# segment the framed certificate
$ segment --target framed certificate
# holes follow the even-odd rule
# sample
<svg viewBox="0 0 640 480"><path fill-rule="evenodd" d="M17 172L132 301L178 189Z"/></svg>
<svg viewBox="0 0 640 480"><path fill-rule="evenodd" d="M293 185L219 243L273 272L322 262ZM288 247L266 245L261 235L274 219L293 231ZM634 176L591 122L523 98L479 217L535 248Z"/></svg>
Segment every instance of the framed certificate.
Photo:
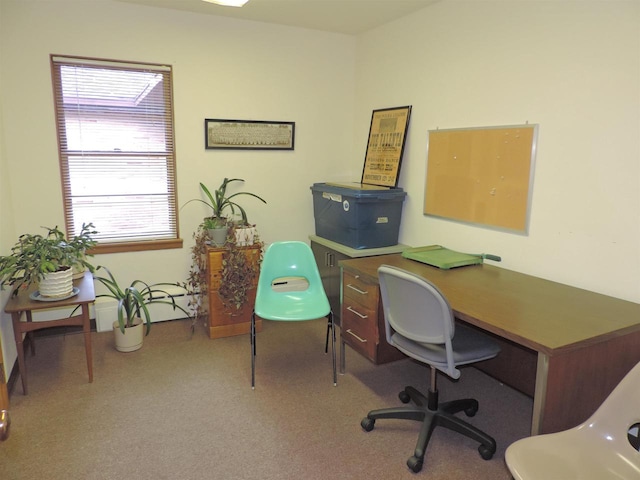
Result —
<svg viewBox="0 0 640 480"><path fill-rule="evenodd" d="M411 111L411 106L373 110L361 183L384 186L396 187L407 134Z"/></svg>

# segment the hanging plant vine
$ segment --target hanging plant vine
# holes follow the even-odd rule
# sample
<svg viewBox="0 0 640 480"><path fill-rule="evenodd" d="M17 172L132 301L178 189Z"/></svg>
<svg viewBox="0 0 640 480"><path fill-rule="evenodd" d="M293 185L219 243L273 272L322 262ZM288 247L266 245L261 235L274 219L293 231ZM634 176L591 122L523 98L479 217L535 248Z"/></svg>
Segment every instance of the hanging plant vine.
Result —
<svg viewBox="0 0 640 480"><path fill-rule="evenodd" d="M256 233L254 239L254 246L259 245L259 258L254 263L247 258L246 250L236 244L235 226L231 224L224 248L220 285L218 293L225 307L233 314L238 312L246 303L249 291L259 274L263 251L263 244ZM188 291L190 296L188 307L192 315L191 334L195 332L195 326L200 322L205 325L209 313L206 298L208 290L207 262L208 248L208 234L202 223L193 234L195 242L191 250L191 265L187 281L184 286Z"/></svg>

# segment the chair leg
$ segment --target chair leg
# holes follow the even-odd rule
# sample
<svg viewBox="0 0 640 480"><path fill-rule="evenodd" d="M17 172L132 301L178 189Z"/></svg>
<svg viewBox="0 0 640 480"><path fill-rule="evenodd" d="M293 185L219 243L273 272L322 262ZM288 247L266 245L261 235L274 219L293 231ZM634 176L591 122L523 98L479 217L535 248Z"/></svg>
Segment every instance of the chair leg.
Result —
<svg viewBox="0 0 640 480"><path fill-rule="evenodd" d="M329 316L327 316L328 320L326 336L325 349L325 353L328 353L329 339L330 332L334 331L334 327L332 319L332 312L330 312Z"/></svg>
<svg viewBox="0 0 640 480"><path fill-rule="evenodd" d="M426 454L426 449L435 427L439 424L437 414L427 410L418 438L414 452L414 455L407 460L407 466L415 473L419 472L422 468L424 462L424 458Z"/></svg>
<svg viewBox="0 0 640 480"><path fill-rule="evenodd" d="M328 353L329 339L331 333L332 348L333 378L334 386L337 386L337 378L336 355L336 348L335 343L336 339L334 319L332 310L327 316L328 320L326 336L325 347L325 354Z"/></svg>
<svg viewBox="0 0 640 480"><path fill-rule="evenodd" d="M331 333L332 353L333 383L337 387L337 375L336 344L335 326L333 320L333 313L329 312L328 318L327 339L326 337L325 353L328 353L329 332ZM252 389L255 389L255 374L256 352L256 337L255 312L252 312L250 326L251 357L251 385Z"/></svg>
<svg viewBox="0 0 640 480"><path fill-rule="evenodd" d="M496 442L492 437L460 418L446 413L437 414L438 425L442 426L449 429L457 432L480 443L479 451L482 457L486 460L490 459L496 451Z"/></svg>
<svg viewBox="0 0 640 480"><path fill-rule="evenodd" d="M473 417L477 413L479 406L477 400L473 399L461 399L447 402L440 404L440 409L450 414L454 414L459 412L464 411L468 417Z"/></svg>
<svg viewBox="0 0 640 480"><path fill-rule="evenodd" d="M332 338L332 358L333 374L333 378L334 386L337 386L337 377L336 354L336 337L334 320L332 311L329 314L329 321Z"/></svg>
<svg viewBox="0 0 640 480"><path fill-rule="evenodd" d="M407 386L403 391L399 393L400 400L404 403L408 403L411 401L418 406L425 407L429 404L427 398L420 392L412 386Z"/></svg>
<svg viewBox="0 0 640 480"><path fill-rule="evenodd" d="M251 356L251 385L252 389L255 389L255 377L256 343L255 320L255 312L252 312L250 327Z"/></svg>

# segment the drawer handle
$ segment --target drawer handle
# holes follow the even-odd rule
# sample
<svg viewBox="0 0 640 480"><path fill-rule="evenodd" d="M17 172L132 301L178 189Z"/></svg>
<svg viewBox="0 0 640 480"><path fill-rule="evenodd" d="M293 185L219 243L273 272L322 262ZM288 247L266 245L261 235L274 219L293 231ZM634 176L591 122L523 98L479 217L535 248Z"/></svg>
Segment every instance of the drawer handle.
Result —
<svg viewBox="0 0 640 480"><path fill-rule="evenodd" d="M347 329L346 332L353 336L362 343L367 343L367 340L365 339L363 339L351 331L351 329Z"/></svg>
<svg viewBox="0 0 640 480"><path fill-rule="evenodd" d="M347 288L349 288L355 291L360 294L365 295L369 292L365 291L359 289L351 284L347 284Z"/></svg>
<svg viewBox="0 0 640 480"><path fill-rule="evenodd" d="M348 305L347 310L355 314L361 318L364 319L368 318L368 315L364 315L360 313L354 309L350 306L349 307Z"/></svg>

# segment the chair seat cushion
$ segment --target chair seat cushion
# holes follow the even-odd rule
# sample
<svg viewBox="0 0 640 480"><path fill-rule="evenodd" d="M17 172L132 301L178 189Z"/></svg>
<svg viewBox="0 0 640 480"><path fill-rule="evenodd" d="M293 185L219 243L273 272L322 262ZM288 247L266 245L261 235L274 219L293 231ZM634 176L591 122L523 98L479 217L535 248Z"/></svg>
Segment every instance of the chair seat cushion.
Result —
<svg viewBox="0 0 640 480"><path fill-rule="evenodd" d="M456 324L454 337L452 341L454 365L463 365L496 357L500 350L499 345L486 335L464 325ZM396 332L392 334L391 338L393 345L407 355L417 360L432 364L440 370L446 372L447 365L445 345L420 343L406 338Z"/></svg>
<svg viewBox="0 0 640 480"><path fill-rule="evenodd" d="M329 302L324 295L311 295L307 292L269 292L256 298L255 309L256 316L266 320L287 321L304 321L318 319L327 316L331 310Z"/></svg>

